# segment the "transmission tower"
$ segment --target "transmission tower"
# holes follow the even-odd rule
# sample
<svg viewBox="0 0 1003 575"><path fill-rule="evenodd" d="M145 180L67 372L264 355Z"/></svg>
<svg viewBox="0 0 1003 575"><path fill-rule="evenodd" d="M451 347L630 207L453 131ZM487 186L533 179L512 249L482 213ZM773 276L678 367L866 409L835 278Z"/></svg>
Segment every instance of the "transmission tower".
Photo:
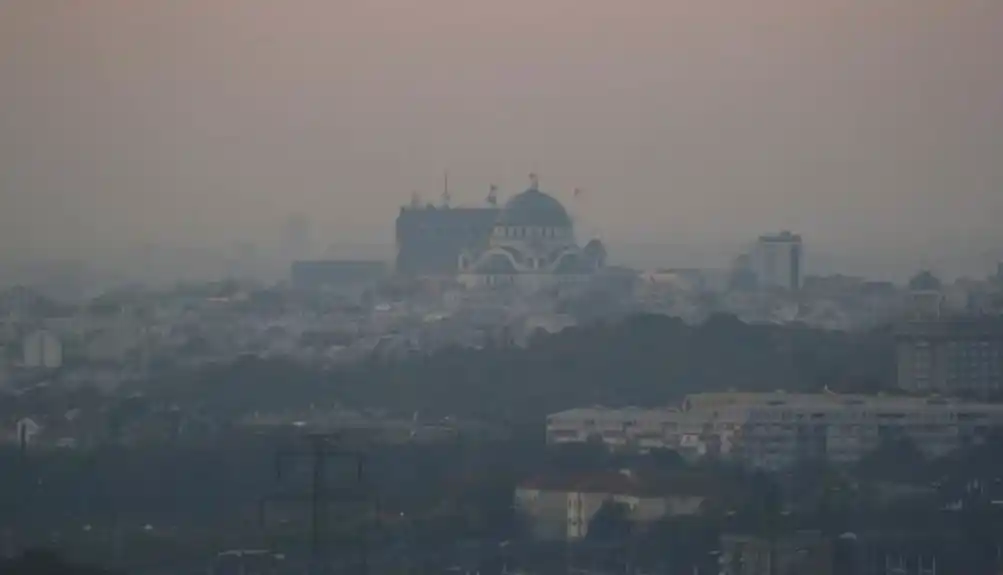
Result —
<svg viewBox="0 0 1003 575"><path fill-rule="evenodd" d="M310 503L310 545L311 575L327 575L331 569L331 558L328 553L328 546L331 542L328 521L332 505L336 503L361 505L365 517L357 531L357 538L353 541L358 557L358 574L368 575L369 569L368 545L369 533L373 519L378 516L378 506L366 476L367 457L362 451L346 449L342 444L340 434L314 434L306 436L306 446L278 450L275 461L276 479L279 484L283 483L295 460L308 460L310 464L309 487L305 490L285 490L280 487L277 492L263 499L260 510L260 521L264 524L267 503L285 502L290 503ZM330 476L330 466L336 460L353 462L353 476L337 484Z"/></svg>

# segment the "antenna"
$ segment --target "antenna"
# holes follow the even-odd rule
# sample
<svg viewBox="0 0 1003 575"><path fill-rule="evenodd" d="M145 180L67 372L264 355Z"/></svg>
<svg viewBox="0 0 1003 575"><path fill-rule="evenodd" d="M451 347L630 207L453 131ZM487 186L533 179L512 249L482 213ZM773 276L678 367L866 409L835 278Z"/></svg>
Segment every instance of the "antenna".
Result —
<svg viewBox="0 0 1003 575"><path fill-rule="evenodd" d="M530 184L530 190L537 191L539 190L539 179L537 174L538 173L534 172L529 174Z"/></svg>
<svg viewBox="0 0 1003 575"><path fill-rule="evenodd" d="M448 171L444 171L443 178L443 190L441 199L442 207L449 207L451 197L449 189Z"/></svg>

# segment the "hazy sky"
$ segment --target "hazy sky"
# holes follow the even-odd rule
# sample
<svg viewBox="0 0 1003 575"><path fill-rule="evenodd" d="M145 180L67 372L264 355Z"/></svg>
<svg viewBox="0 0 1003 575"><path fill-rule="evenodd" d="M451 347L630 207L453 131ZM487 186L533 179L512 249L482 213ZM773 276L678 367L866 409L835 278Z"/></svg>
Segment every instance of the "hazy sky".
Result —
<svg viewBox="0 0 1003 575"><path fill-rule="evenodd" d="M431 199L441 191L442 169L448 168L456 202L478 203L493 182L509 195L525 187L528 172L538 170L543 188L570 202L573 187L586 190L580 217L611 241L727 242L781 228L798 229L812 245L847 253L924 258L945 246L972 254L1003 250L1003 4L998 0L322 0L0 0L0 255L89 256L116 245L146 241L224 246L245 239L272 240L290 213L309 214L320 242L390 242L396 209L417 189Z"/></svg>

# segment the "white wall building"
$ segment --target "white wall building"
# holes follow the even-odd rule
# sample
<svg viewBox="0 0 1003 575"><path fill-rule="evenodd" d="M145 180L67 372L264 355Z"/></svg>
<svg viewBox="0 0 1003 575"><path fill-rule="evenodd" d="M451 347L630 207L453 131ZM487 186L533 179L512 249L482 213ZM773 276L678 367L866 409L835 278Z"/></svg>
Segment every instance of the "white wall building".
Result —
<svg viewBox="0 0 1003 575"><path fill-rule="evenodd" d="M63 363L63 346L58 337L45 330L38 330L25 337L22 348L22 363L24 367L34 369L58 369Z"/></svg>
<svg viewBox="0 0 1003 575"><path fill-rule="evenodd" d="M551 415L547 422L547 440L550 444L596 441L613 448L641 450L665 447L693 457L714 454L742 459L754 467L781 468L804 459L816 458L838 463L853 463L885 442L910 438L927 456L936 457L982 440L993 431L1003 429L1003 405L930 398L824 394L792 394L779 393L707 393L687 396L681 409L593 408L571 410Z"/></svg>
<svg viewBox="0 0 1003 575"><path fill-rule="evenodd" d="M801 397L788 403L780 400L751 408L742 436L742 457L754 465L770 468L786 467L800 460L814 458L845 464L855 462L884 443L905 439L911 440L928 457L940 457L960 448L981 442L992 432L1003 428L1003 405L958 401L936 398L818 395Z"/></svg>
<svg viewBox="0 0 1003 575"><path fill-rule="evenodd" d="M751 256L751 264L758 281L759 287L770 288L776 288L793 291L800 289L803 277L803 245L801 236L784 230L781 234L759 236Z"/></svg>

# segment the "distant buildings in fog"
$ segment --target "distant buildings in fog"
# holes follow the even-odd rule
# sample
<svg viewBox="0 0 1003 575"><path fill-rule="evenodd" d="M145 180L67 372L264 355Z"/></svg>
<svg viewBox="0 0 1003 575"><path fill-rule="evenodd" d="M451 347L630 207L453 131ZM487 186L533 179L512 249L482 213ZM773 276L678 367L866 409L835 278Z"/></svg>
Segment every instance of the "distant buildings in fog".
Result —
<svg viewBox="0 0 1003 575"><path fill-rule="evenodd" d="M531 187L509 199L501 208L497 207L494 187L487 206L479 208L453 208L447 204L448 194L441 205L423 205L415 198L409 206L402 207L396 225L398 251L395 272L406 276L449 277L470 288L512 287L527 291L534 291L588 279L605 264L606 250L600 241L593 239L584 246L578 245L572 220L565 208L557 199L539 190L535 176L531 176Z"/></svg>
<svg viewBox="0 0 1003 575"><path fill-rule="evenodd" d="M313 260L311 261L297 261L292 264L291 271L291 279L293 287L300 289L320 289L335 290L368 287L385 278L388 272L387 266L383 261L360 260Z"/></svg>
<svg viewBox="0 0 1003 575"><path fill-rule="evenodd" d="M31 369L57 369L62 366L63 358L63 347L61 341L53 334L44 330L37 330L24 338L22 349L22 361L23 367Z"/></svg>
<svg viewBox="0 0 1003 575"><path fill-rule="evenodd" d="M749 254L741 254L734 260L731 276L731 287L745 290L756 289L795 292L802 287L804 276L804 266L803 243L801 236L787 231L776 234L762 235L757 239Z"/></svg>
<svg viewBox="0 0 1003 575"><path fill-rule="evenodd" d="M909 439L926 455L942 456L962 447L984 440L995 431L1003 429L1003 406L937 398L901 397L861 395L727 392L694 394L687 397L680 409L600 408L574 409L549 416L546 423L546 439L549 444L598 442L610 448L631 450L672 449L685 456L697 458L707 456L738 459L755 466L778 469L806 460L825 460L842 464L853 463L888 442Z"/></svg>
<svg viewBox="0 0 1003 575"><path fill-rule="evenodd" d="M784 231L778 234L760 236L751 255L751 265L756 275L759 286L765 288L775 288L792 291L796 291L801 287L803 276L803 246L801 236L788 231Z"/></svg>

